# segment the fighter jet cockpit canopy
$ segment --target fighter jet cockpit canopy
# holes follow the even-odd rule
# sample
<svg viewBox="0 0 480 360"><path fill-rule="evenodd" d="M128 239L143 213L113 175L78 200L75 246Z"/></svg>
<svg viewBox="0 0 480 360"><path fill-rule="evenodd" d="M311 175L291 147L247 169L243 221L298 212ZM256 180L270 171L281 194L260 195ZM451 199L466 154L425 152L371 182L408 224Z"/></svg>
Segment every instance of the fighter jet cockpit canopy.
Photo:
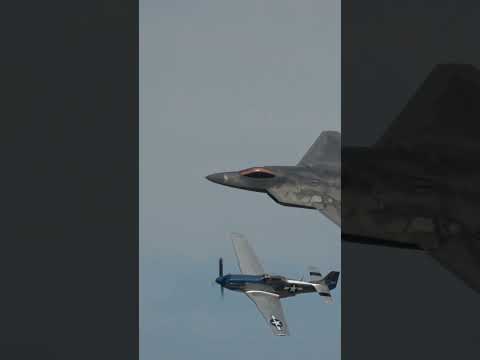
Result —
<svg viewBox="0 0 480 360"><path fill-rule="evenodd" d="M243 170L239 172L240 175L252 178L262 179L273 178L275 177L275 175L272 171L262 167L252 167Z"/></svg>

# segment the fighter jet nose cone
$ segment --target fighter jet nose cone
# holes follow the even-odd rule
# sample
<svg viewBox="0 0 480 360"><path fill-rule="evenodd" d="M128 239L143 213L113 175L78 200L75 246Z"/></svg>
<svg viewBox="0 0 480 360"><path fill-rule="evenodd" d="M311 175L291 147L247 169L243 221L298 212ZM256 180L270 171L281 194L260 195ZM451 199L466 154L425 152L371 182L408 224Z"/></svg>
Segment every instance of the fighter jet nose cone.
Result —
<svg viewBox="0 0 480 360"><path fill-rule="evenodd" d="M225 180L224 178L224 174L222 173L216 173L214 174L213 174L206 176L206 179L214 183L220 184L224 184Z"/></svg>

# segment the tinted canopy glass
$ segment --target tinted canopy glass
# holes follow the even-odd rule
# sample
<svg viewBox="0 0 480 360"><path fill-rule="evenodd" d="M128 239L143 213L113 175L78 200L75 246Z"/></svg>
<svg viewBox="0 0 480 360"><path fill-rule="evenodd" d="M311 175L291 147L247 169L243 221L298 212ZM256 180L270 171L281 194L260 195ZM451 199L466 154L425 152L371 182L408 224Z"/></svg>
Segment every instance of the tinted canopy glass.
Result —
<svg viewBox="0 0 480 360"><path fill-rule="evenodd" d="M249 177L254 178L271 178L275 177L275 174L271 171L267 169L260 167L252 167L254 168L250 168L240 171L240 175Z"/></svg>

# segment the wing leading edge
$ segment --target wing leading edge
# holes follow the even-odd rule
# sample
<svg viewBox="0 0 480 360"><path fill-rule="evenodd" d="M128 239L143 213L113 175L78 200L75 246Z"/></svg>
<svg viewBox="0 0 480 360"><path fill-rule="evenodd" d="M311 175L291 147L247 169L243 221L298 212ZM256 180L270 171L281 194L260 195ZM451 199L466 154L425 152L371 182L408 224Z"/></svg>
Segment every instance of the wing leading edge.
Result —
<svg viewBox="0 0 480 360"><path fill-rule="evenodd" d="M242 234L236 233L232 233L230 236L232 241L235 253L240 271L244 274L255 275L259 275L266 274L261 264L253 250L247 240Z"/></svg>
<svg viewBox="0 0 480 360"><path fill-rule="evenodd" d="M339 164L341 160L341 136L340 132L334 131L323 131L306 153L298 164L298 166L313 167L326 162L335 163Z"/></svg>
<svg viewBox="0 0 480 360"><path fill-rule="evenodd" d="M439 149L450 152L450 146L458 144L477 146L480 127L478 120L480 113L480 71L471 65L463 64L440 64L435 67L409 101L406 106L385 132L376 145L382 147L394 147L398 146L413 147L425 145L444 145Z"/></svg>

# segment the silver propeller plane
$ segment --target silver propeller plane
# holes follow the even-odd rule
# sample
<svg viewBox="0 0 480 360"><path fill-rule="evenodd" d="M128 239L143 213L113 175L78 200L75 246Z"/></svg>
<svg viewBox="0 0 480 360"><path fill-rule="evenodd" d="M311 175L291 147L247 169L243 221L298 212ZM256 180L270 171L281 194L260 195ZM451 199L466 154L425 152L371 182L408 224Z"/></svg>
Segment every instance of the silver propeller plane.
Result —
<svg viewBox="0 0 480 360"><path fill-rule="evenodd" d="M310 268L310 281L297 280L289 279L283 276L267 274L264 270L257 257L247 240L243 235L236 233L232 233L231 237L241 274L223 274L223 260L219 258L219 275L215 282L220 285L222 296L225 287L230 290L242 292L246 295L253 301L271 329L274 335L282 336L289 335L287 323L283 311L280 299L306 293L317 293L324 298L326 303L332 303L333 301L330 291L336 288L339 275L339 272L331 271L328 275L324 277L316 270Z"/></svg>
<svg viewBox="0 0 480 360"><path fill-rule="evenodd" d="M334 131L323 131L297 165L293 166L272 166L254 167L239 171L217 173L209 175L207 179L215 183L235 188L266 193L275 201L282 205L318 210L326 217L339 226L341 222L341 133Z"/></svg>

